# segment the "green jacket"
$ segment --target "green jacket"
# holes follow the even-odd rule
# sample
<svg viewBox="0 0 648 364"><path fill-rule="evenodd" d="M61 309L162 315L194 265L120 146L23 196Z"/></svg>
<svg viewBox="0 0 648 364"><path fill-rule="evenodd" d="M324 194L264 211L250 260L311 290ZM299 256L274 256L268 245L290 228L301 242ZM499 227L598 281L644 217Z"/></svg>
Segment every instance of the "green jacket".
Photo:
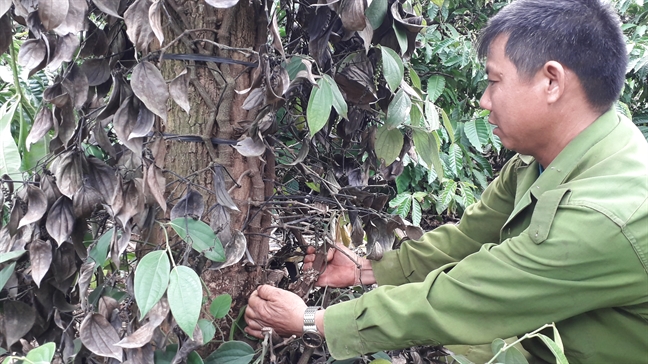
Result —
<svg viewBox="0 0 648 364"><path fill-rule="evenodd" d="M511 160L484 192L480 201L467 209L458 225L447 224L427 233L419 241L409 241L372 264L379 287L357 299L330 306L324 315L324 329L330 352L338 360L362 354L417 345L486 344L497 338L506 338L530 332L547 323L556 322L570 363L648 363L648 144L632 122L609 111L576 137L540 175L538 162L532 158L518 155ZM555 362L550 352L540 341L527 340L522 344L534 356L548 362Z"/></svg>

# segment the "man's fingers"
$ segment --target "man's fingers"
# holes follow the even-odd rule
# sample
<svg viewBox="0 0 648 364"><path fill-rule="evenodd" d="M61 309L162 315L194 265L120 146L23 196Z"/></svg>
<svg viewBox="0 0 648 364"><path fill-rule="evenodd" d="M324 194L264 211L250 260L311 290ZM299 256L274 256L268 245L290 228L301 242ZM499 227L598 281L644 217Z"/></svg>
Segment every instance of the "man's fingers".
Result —
<svg viewBox="0 0 648 364"><path fill-rule="evenodd" d="M273 300L274 297L281 289L268 285L263 285L259 287L258 287L255 293L257 293L259 298L264 300L269 301Z"/></svg>
<svg viewBox="0 0 648 364"><path fill-rule="evenodd" d="M249 326L244 329L244 330L246 333L254 337L261 339L263 339L263 335L260 329L259 330L251 329Z"/></svg>
<svg viewBox="0 0 648 364"><path fill-rule="evenodd" d="M306 250L306 253L309 254L314 254L316 251L315 247L311 246L308 246Z"/></svg>

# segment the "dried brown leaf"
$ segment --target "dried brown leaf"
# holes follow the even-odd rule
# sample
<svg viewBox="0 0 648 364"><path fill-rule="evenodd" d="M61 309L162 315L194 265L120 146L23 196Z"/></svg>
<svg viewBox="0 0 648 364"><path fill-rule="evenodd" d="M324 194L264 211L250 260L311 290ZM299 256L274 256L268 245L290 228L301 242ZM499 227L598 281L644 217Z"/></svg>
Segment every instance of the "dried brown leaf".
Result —
<svg viewBox="0 0 648 364"><path fill-rule="evenodd" d="M124 348L139 348L145 345L150 342L153 336L154 331L156 327L151 324L152 323L147 323L142 326L133 333L123 339L114 345Z"/></svg>
<svg viewBox="0 0 648 364"><path fill-rule="evenodd" d="M205 0L206 3L216 8L229 8L234 6L240 1L238 0Z"/></svg>
<svg viewBox="0 0 648 364"><path fill-rule="evenodd" d="M57 199L61 196L61 193L54 181L54 177L48 174L44 174L41 178L41 188L47 197L48 209L52 206Z"/></svg>
<svg viewBox="0 0 648 364"><path fill-rule="evenodd" d="M54 30L57 34L61 35L72 34L76 34L81 31L86 30L85 21L86 23L86 14L88 10L88 6L86 0L69 0L69 7L64 21L56 28Z"/></svg>
<svg viewBox="0 0 648 364"><path fill-rule="evenodd" d="M10 45L13 38L13 32L11 24L11 20L8 14L5 14L0 17L0 54L4 54L8 49ZM2 0L5 1L7 0Z"/></svg>
<svg viewBox="0 0 648 364"><path fill-rule="evenodd" d="M76 253L73 244L69 243L64 243L55 249L51 268L54 275L55 281L61 283L65 282L68 288L67 282L70 278L74 279L76 275L78 267L76 263ZM73 283L71 280L69 284Z"/></svg>
<svg viewBox="0 0 648 364"><path fill-rule="evenodd" d="M119 361L122 361L123 357L121 348L114 345L120 341L119 337L117 333L104 316L94 313L96 314L90 314L86 317L81 325L79 332L81 341L86 348L96 355L115 358Z"/></svg>
<svg viewBox="0 0 648 364"><path fill-rule="evenodd" d="M110 317L115 309L118 309L120 304L117 300L112 297L108 296L103 296L99 299L98 306L98 312L105 317Z"/></svg>
<svg viewBox="0 0 648 364"><path fill-rule="evenodd" d="M129 220L134 216L144 210L144 201L145 199L142 187L139 181L135 180L124 182L122 189L122 205L120 209L114 212L115 214L115 218L121 222L122 226L126 226Z"/></svg>
<svg viewBox="0 0 648 364"><path fill-rule="evenodd" d="M113 239L111 247L111 260L114 265L119 269L120 263L120 258L128 246L129 241L130 243L131 231L131 227L128 223L124 228L122 233L118 238L117 235L113 235Z"/></svg>
<svg viewBox="0 0 648 364"><path fill-rule="evenodd" d="M138 51L146 51L151 40L154 39L155 35L149 21L149 9L153 3L149 0L137 0L124 12L124 21L127 27L126 32L130 40L135 46Z"/></svg>
<svg viewBox="0 0 648 364"><path fill-rule="evenodd" d="M155 115L144 105L140 104L138 108L138 112L135 125L129 134L128 137L129 140L136 138L142 138L148 135L153 127L155 120Z"/></svg>
<svg viewBox="0 0 648 364"><path fill-rule="evenodd" d="M163 1L159 0L153 0L153 3L150 7L148 11L149 22L153 32L159 41L160 44L163 44L164 38L163 30L162 25L162 11Z"/></svg>
<svg viewBox="0 0 648 364"><path fill-rule="evenodd" d="M32 144L37 142L51 130L54 122L52 112L48 107L44 106L43 105L35 117L31 130L25 141L28 152Z"/></svg>
<svg viewBox="0 0 648 364"><path fill-rule="evenodd" d="M107 14L118 18L122 18L118 13L120 2L119 0L92 0L97 7L98 8L103 12Z"/></svg>
<svg viewBox="0 0 648 364"><path fill-rule="evenodd" d="M204 211L204 201L202 195L193 189L189 188L186 193L176 204L171 210L170 215L171 220L181 217L189 216L200 219Z"/></svg>
<svg viewBox="0 0 648 364"><path fill-rule="evenodd" d="M18 228L36 222L41 219L47 210L47 198L44 192L40 189L30 184L28 184L25 189L26 200L27 206L27 211L20 221Z"/></svg>
<svg viewBox="0 0 648 364"><path fill-rule="evenodd" d="M264 95L265 97L265 93L263 88L254 88L250 93L244 102L242 106L243 110L250 110L259 106L263 104L265 100Z"/></svg>
<svg viewBox="0 0 648 364"><path fill-rule="evenodd" d="M115 148L110 140L106 131L102 126L101 123L95 123L95 126L93 128L92 133L97 144L113 158L117 158L117 154Z"/></svg>
<svg viewBox="0 0 648 364"><path fill-rule="evenodd" d="M56 82L44 90L43 97L44 100L49 102L58 107L62 107L69 102L69 96L66 90L64 90L60 82Z"/></svg>
<svg viewBox="0 0 648 364"><path fill-rule="evenodd" d="M146 183L151 193L164 212L166 212L167 205L164 197L164 193L165 179L163 175L162 170L158 168L155 164L151 164L148 168L146 174Z"/></svg>
<svg viewBox="0 0 648 364"><path fill-rule="evenodd" d="M78 189L80 189L82 185L82 162L83 155L78 152L71 151L60 155L54 163L53 167L53 171L56 177L57 185L61 193L71 199Z"/></svg>
<svg viewBox="0 0 648 364"><path fill-rule="evenodd" d="M170 311L170 307L168 301L166 297L162 297L151 309L146 316L148 319L150 324L154 326L154 327L158 327L165 319Z"/></svg>
<svg viewBox="0 0 648 364"><path fill-rule="evenodd" d="M247 246L247 242L245 237L243 233L237 230L235 230L233 236L224 246L224 252L226 257L226 261L222 263L216 262L212 262L212 268L224 268L234 264L241 260L245 253Z"/></svg>
<svg viewBox="0 0 648 364"><path fill-rule="evenodd" d="M80 68L87 78L89 86L96 86L100 85L109 80L111 75L109 65L107 60L103 58L99 59L89 59L84 61Z"/></svg>
<svg viewBox="0 0 648 364"><path fill-rule="evenodd" d="M244 139L239 141L234 147L241 155L248 157L257 157L263 155L265 152L266 146L262 139L258 137L250 137L246 136Z"/></svg>
<svg viewBox="0 0 648 364"><path fill-rule="evenodd" d="M279 33L279 30L277 22L277 13L276 10L273 14L271 26L270 28L272 36L272 44L275 49L281 54L283 58L285 58L285 54L281 40L281 37Z"/></svg>
<svg viewBox="0 0 648 364"><path fill-rule="evenodd" d="M0 0L0 16L3 16L10 8L12 4L12 1L10 0Z"/></svg>
<svg viewBox="0 0 648 364"><path fill-rule="evenodd" d="M76 120L72 104L71 102L67 102L66 104L61 107L55 107L53 111L54 119L54 123L55 137L58 137L63 145L66 145L69 140L73 137L76 127ZM55 149L50 147L51 151Z"/></svg>
<svg viewBox="0 0 648 364"><path fill-rule="evenodd" d="M23 68L25 72L29 72L39 67L46 58L47 54L47 47L45 43L42 39L28 39L21 45L18 56L18 62Z"/></svg>
<svg viewBox="0 0 648 364"><path fill-rule="evenodd" d="M7 227L11 236L14 236L17 232L19 223L23 216L23 210L21 206L22 200L18 198L14 198Z"/></svg>
<svg viewBox="0 0 648 364"><path fill-rule="evenodd" d="M131 86L134 94L143 102L146 107L165 121L167 118L167 108L166 104L169 97L168 87L159 69L149 62L143 61L134 68L131 78Z"/></svg>
<svg viewBox="0 0 648 364"><path fill-rule="evenodd" d="M12 238L10 251L26 250L25 249L26 244L32 241L34 232L37 228L35 224L30 224L19 228L15 235Z"/></svg>
<svg viewBox="0 0 648 364"><path fill-rule="evenodd" d="M87 262L82 265L79 271L79 277L77 282L79 289L79 295L81 299L81 306L84 307L87 301L87 292L91 282L93 276L95 263L91 261L92 262Z"/></svg>
<svg viewBox="0 0 648 364"><path fill-rule="evenodd" d="M53 257L52 252L52 246L49 240L34 239L29 246L29 252L31 265L32 277L37 286L40 287L40 284L43 278L48 271L52 262Z"/></svg>
<svg viewBox="0 0 648 364"><path fill-rule="evenodd" d="M224 178L223 167L219 166L215 166L213 170L213 186L218 202L222 205L232 210L236 211L240 211L236 205L233 201L226 188Z"/></svg>
<svg viewBox="0 0 648 364"><path fill-rule="evenodd" d="M81 49L79 53L79 58L85 58L93 56L99 57L103 57L107 51L109 47L109 42L105 32L103 29L97 28L91 21L90 25L90 29L87 36L82 44Z"/></svg>
<svg viewBox="0 0 648 364"><path fill-rule="evenodd" d="M74 215L78 218L84 218L89 217L96 208L101 205L103 198L102 194L90 185L84 183L80 189L75 193L72 199Z"/></svg>
<svg viewBox="0 0 648 364"><path fill-rule="evenodd" d="M16 342L30 331L35 322L36 316L34 308L20 301L6 300L4 303L4 325L3 329L5 337L6 347L9 348Z"/></svg>
<svg viewBox="0 0 648 364"><path fill-rule="evenodd" d="M89 86L88 79L85 74L81 69L81 68L74 63L72 63L66 78L62 81L62 85L69 95L72 101L73 106L77 109L81 108L88 98L88 92Z"/></svg>
<svg viewBox="0 0 648 364"><path fill-rule="evenodd" d="M57 242L59 246L68 240L73 230L75 219L73 212L72 201L65 196L61 196L54 204L49 211L46 223L46 229L50 236Z"/></svg>
<svg viewBox="0 0 648 364"><path fill-rule="evenodd" d="M42 23L42 24L47 31L50 31L62 24L66 17L69 7L69 1L65 0L39 0L38 7L38 14Z"/></svg>
<svg viewBox="0 0 648 364"><path fill-rule="evenodd" d="M172 80L169 86L169 93L172 98L185 112L190 113L190 105L188 95L189 76L185 68L181 73Z"/></svg>
<svg viewBox="0 0 648 364"><path fill-rule="evenodd" d="M133 94L129 86L126 82L121 74L115 74L113 77L113 90L110 96L108 103L105 108L101 111L97 117L97 120L103 120L113 116L116 112L121 106L123 101Z"/></svg>
<svg viewBox="0 0 648 364"><path fill-rule="evenodd" d="M139 103L131 96L124 100L121 106L114 115L113 121L114 131L120 141L137 155L141 155L142 149L143 138L129 138L131 132L132 132L136 125L139 114Z"/></svg>
<svg viewBox="0 0 648 364"><path fill-rule="evenodd" d="M367 0L341 0L338 13L341 19L344 28L349 31L359 31L363 30L368 22L365 13L367 6Z"/></svg>

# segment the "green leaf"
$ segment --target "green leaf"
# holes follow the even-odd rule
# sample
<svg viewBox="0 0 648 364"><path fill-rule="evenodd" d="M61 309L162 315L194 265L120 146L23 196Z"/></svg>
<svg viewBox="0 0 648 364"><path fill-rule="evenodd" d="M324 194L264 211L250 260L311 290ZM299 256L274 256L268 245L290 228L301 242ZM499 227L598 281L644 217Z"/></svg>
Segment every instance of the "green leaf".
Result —
<svg viewBox="0 0 648 364"><path fill-rule="evenodd" d="M194 270L186 266L177 266L171 271L167 296L171 312L179 327L191 338L193 338L193 334L199 318L202 300L202 287L200 279Z"/></svg>
<svg viewBox="0 0 648 364"><path fill-rule="evenodd" d="M148 312L160 299L166 290L169 283L169 276L170 264L165 250L160 250L146 254L138 264L135 272L134 283L134 292L136 301L140 310L140 320L143 319Z"/></svg>
<svg viewBox="0 0 648 364"><path fill-rule="evenodd" d="M471 120L469 121L464 123L464 132L466 135L472 146L479 151L483 150L482 149L481 143L479 137L476 127L476 125L475 120Z"/></svg>
<svg viewBox="0 0 648 364"><path fill-rule="evenodd" d="M330 116L331 108L333 105L333 98L331 88L324 78L320 78L317 83L319 87L313 87L310 96L307 109L307 120L311 136L313 136L325 126Z"/></svg>
<svg viewBox="0 0 648 364"><path fill-rule="evenodd" d="M375 359L368 363L371 364L391 364L391 361L381 358L377 359Z"/></svg>
<svg viewBox="0 0 648 364"><path fill-rule="evenodd" d="M298 56L294 56L290 58L285 67L286 70L288 74L291 81L295 79L297 75L298 72L302 70L306 70L306 65L302 62L303 58L303 57Z"/></svg>
<svg viewBox="0 0 648 364"><path fill-rule="evenodd" d="M111 229L107 231L99 238L97 242L90 250L88 254L90 260L95 262L95 269L98 267L103 265L107 259L108 252L115 228L111 228Z"/></svg>
<svg viewBox="0 0 648 364"><path fill-rule="evenodd" d="M41 160L48 154L50 138L46 134L42 139L32 144L29 151L23 149L23 157L20 170L24 172L29 171L35 168L40 160Z"/></svg>
<svg viewBox="0 0 648 364"><path fill-rule="evenodd" d="M492 353L493 355L497 355L502 348L506 345L506 343L503 339L499 338L497 338L492 341L491 346Z"/></svg>
<svg viewBox="0 0 648 364"><path fill-rule="evenodd" d="M439 120L439 115L436 107L430 99L427 97L424 103L425 107L426 126L430 131L438 129L440 125Z"/></svg>
<svg viewBox="0 0 648 364"><path fill-rule="evenodd" d="M215 319L220 319L226 316L229 311L231 307L232 302L232 298L230 294L225 293L216 297L212 302L210 306L210 312Z"/></svg>
<svg viewBox="0 0 648 364"><path fill-rule="evenodd" d="M408 41L406 33L398 24L398 23L394 21L392 25L392 27L395 33L397 40L399 44L400 52L401 55L405 54L408 48Z"/></svg>
<svg viewBox="0 0 648 364"><path fill-rule="evenodd" d="M522 353L516 348L516 347L512 346L507 348L504 352L497 356L496 361L505 364L528 364L528 362Z"/></svg>
<svg viewBox="0 0 648 364"><path fill-rule="evenodd" d="M214 338L216 330L215 326L208 320L204 319L200 319L198 322L198 326L200 327L203 337L203 343L206 344L208 343Z"/></svg>
<svg viewBox="0 0 648 364"><path fill-rule="evenodd" d="M558 344L551 339L545 335L541 334L537 334L532 336L538 336L545 344L550 350L556 359L556 364L568 364L568 361L563 351L558 345Z"/></svg>
<svg viewBox="0 0 648 364"><path fill-rule="evenodd" d="M183 240L191 244L193 249L203 254L207 258L213 261L220 262L224 262L226 259L222 244L209 225L201 221L185 217L173 219L169 224Z"/></svg>
<svg viewBox="0 0 648 364"><path fill-rule="evenodd" d="M400 130L396 129L390 129L386 126L382 126L377 129L376 134L375 151L378 159L383 159L386 166L394 162L398 157L403 146L404 138Z"/></svg>
<svg viewBox="0 0 648 364"><path fill-rule="evenodd" d="M417 88L420 90L422 87L420 78L416 72L413 68L409 68L409 74L412 86L416 87Z"/></svg>
<svg viewBox="0 0 648 364"><path fill-rule="evenodd" d="M53 342L49 342L42 345L29 351L26 356L29 363L34 364L50 364L54 356L56 350L56 346Z"/></svg>
<svg viewBox="0 0 648 364"><path fill-rule="evenodd" d="M389 206L393 208L397 207L398 206L408 199L412 197L411 196L408 192L404 192L397 195L390 201L389 202Z"/></svg>
<svg viewBox="0 0 648 364"><path fill-rule="evenodd" d="M173 360L177 352L178 348L178 344L170 344L166 346L165 350L156 350L154 353L154 364L170 364Z"/></svg>
<svg viewBox="0 0 648 364"><path fill-rule="evenodd" d="M27 250L15 250L17 251L13 251L5 253L1 253L0 256L0 263L3 263L7 261L15 259L22 256L26 251Z"/></svg>
<svg viewBox="0 0 648 364"><path fill-rule="evenodd" d="M429 167L433 167L440 182L443 175L443 165L440 158L439 151L439 147L433 132L425 132L417 129L413 129L413 141L418 154Z"/></svg>
<svg viewBox="0 0 648 364"><path fill-rule="evenodd" d="M420 204L416 199L412 199L412 209L411 213L412 217L412 222L414 225L419 226L422 218L422 210Z"/></svg>
<svg viewBox="0 0 648 364"><path fill-rule="evenodd" d="M457 187L457 183L453 180L447 180L444 186L444 188L441 194L438 198L440 204L437 208L437 212L440 213L448 207L452 201L455 195Z"/></svg>
<svg viewBox="0 0 648 364"><path fill-rule="evenodd" d="M435 102L440 95L442 94L445 87L445 77L438 75L434 75L427 79L427 91L428 97L431 102Z"/></svg>
<svg viewBox="0 0 648 364"><path fill-rule="evenodd" d="M455 141L453 128L448 116L445 111L446 110L441 109L442 115L443 124L447 131L449 137L452 143L456 142Z"/></svg>
<svg viewBox="0 0 648 364"><path fill-rule="evenodd" d="M389 105L387 112L386 120L385 124L389 129L393 129L397 127L406 122L409 116L412 105L410 97L401 88L396 94Z"/></svg>
<svg viewBox="0 0 648 364"><path fill-rule="evenodd" d="M409 117L410 117L410 121L412 126L422 126L423 114L420 102L416 102L412 104L412 105Z"/></svg>
<svg viewBox="0 0 648 364"><path fill-rule="evenodd" d="M0 109L0 175L7 174L14 180L20 180L21 157L16 143L12 136L11 129L11 122L19 102L17 101L10 105L9 102L5 103Z"/></svg>
<svg viewBox="0 0 648 364"><path fill-rule="evenodd" d="M456 144L452 144L449 148L448 153L448 161L449 167L455 176L459 176L459 172L461 171L462 167L462 152L460 147Z"/></svg>
<svg viewBox="0 0 648 364"><path fill-rule="evenodd" d="M403 218L406 218L409 214L411 207L411 199L412 201L411 195L408 194L406 199L401 203L396 206L396 213Z"/></svg>
<svg viewBox="0 0 648 364"><path fill-rule="evenodd" d="M475 364L464 356L462 355L451 354L450 356L459 364ZM435 1L436 3L436 0L432 0ZM442 3L442 0L441 1Z"/></svg>
<svg viewBox="0 0 648 364"><path fill-rule="evenodd" d="M251 362L254 356L254 350L251 346L244 342L238 341L229 341L224 343L215 351L205 359L205 364L247 364Z"/></svg>
<svg viewBox="0 0 648 364"><path fill-rule="evenodd" d="M188 355L186 362L186 364L203 364L204 362L203 360L197 352L193 351Z"/></svg>
<svg viewBox="0 0 648 364"><path fill-rule="evenodd" d="M381 46L382 61L383 67L383 71L384 77L391 91L395 91L399 86L403 79L404 73L404 67L400 56L392 49L388 47Z"/></svg>
<svg viewBox="0 0 648 364"><path fill-rule="evenodd" d="M0 291L3 289L6 284L13 273L15 269L16 262L14 262L9 265L3 268L0 272Z"/></svg>
<svg viewBox="0 0 648 364"><path fill-rule="evenodd" d="M348 107L347 103L342 94L337 84L330 76L325 74L323 77L326 81L330 87L332 95L332 103L334 107L338 114L346 118L348 117Z"/></svg>
<svg viewBox="0 0 648 364"><path fill-rule="evenodd" d="M564 353L564 349L561 337L556 326L555 327L555 323L552 323L552 324L554 339L555 342L562 352Z"/></svg>
<svg viewBox="0 0 648 364"><path fill-rule="evenodd" d="M388 0L374 0L367 8L365 11L365 15L369 21L370 24L373 29L378 29L383 22L386 14L388 10Z"/></svg>
<svg viewBox="0 0 648 364"><path fill-rule="evenodd" d="M483 145L488 143L489 139L489 131L490 127L486 119L480 118L479 118L475 120L476 131L479 138L480 143Z"/></svg>

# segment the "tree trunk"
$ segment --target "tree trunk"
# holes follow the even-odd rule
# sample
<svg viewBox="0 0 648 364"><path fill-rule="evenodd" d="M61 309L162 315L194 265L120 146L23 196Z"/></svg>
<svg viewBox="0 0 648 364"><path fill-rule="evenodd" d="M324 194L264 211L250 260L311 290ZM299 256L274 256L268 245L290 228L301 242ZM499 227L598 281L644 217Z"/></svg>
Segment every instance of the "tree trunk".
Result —
<svg viewBox="0 0 648 364"><path fill-rule="evenodd" d="M231 211L231 227L244 233L247 240L247 246L254 263L245 265L241 263L219 270L206 270L202 277L208 287L210 298L228 292L233 298L232 316L236 317L252 290L264 280L263 270L268 254L268 239L264 234L264 228L270 225L270 216L260 210L267 193L271 193L275 161L271 158L245 158L229 145L218 145L212 148L204 143L167 141L166 168L177 175L167 175L167 193L173 201L183 195L187 187L187 182L212 189L212 173L208 168L213 164L222 166L230 193L240 212ZM255 111L248 112L241 107L247 95L239 95L234 91L249 88L254 68L235 64L204 62L167 61L162 64L162 72L166 79L172 79L186 67L190 75L189 98L191 109L189 115L174 103L170 109L164 133L186 134L235 140L241 136L239 125L242 121L255 119ZM167 0L168 10L174 22L164 29L169 40L175 39L186 30L201 29L200 31L186 32L181 39L166 50L166 54L202 54L253 62L257 60L256 56L249 57L237 51L227 50L227 47L242 48L258 50L267 38L267 20L263 6L256 1L241 0L235 7L224 10L217 10L201 1L185 0ZM205 199L205 213L203 220L209 220L209 209L216 201L215 195L201 188L193 188L202 194ZM230 321L221 323L221 329L225 334ZM186 181L179 180L179 176L189 176Z"/></svg>

